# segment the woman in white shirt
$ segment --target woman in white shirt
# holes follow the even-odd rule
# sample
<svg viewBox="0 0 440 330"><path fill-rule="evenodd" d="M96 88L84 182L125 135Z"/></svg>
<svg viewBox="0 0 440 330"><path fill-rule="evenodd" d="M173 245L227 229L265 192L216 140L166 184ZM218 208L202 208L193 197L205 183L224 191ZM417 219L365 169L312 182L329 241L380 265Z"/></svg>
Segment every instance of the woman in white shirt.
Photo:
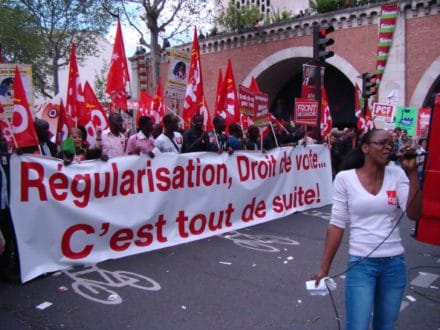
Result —
<svg viewBox="0 0 440 330"><path fill-rule="evenodd" d="M312 277L318 285L320 280L328 275L332 261L340 244L346 225L350 228L348 269L346 274L345 289L346 311L346 329L367 330L373 313L373 329L393 329L399 313L400 306L407 280L405 262L398 224L402 210L406 210L407 216L415 221L420 215L422 204L415 159L401 159L401 166L388 166L393 148L392 136L386 130L373 130L365 134L357 148L348 155L345 170L338 173L334 181L332 215L328 226L324 252L319 272Z"/></svg>

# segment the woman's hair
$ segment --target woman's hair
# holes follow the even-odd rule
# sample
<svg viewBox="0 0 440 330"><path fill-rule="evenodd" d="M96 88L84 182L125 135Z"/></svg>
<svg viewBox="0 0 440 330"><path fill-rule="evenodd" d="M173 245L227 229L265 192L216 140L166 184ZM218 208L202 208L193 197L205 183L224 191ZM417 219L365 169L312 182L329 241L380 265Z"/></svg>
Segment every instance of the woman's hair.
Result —
<svg viewBox="0 0 440 330"><path fill-rule="evenodd" d="M372 129L363 135L357 147L349 152L343 159L339 170L343 170L356 169L360 168L364 165L365 157L362 151L362 145L370 143L372 136L374 136L377 131L384 131L380 129Z"/></svg>

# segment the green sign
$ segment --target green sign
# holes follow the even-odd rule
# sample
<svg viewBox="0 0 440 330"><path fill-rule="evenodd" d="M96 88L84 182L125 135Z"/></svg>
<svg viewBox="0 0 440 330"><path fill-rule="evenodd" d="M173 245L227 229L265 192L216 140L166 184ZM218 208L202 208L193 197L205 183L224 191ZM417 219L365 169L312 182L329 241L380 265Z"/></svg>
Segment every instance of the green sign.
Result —
<svg viewBox="0 0 440 330"><path fill-rule="evenodd" d="M415 107L410 107L398 106L397 110L395 123L395 127L399 127L408 131L408 136L414 137L415 136L417 120L418 109Z"/></svg>

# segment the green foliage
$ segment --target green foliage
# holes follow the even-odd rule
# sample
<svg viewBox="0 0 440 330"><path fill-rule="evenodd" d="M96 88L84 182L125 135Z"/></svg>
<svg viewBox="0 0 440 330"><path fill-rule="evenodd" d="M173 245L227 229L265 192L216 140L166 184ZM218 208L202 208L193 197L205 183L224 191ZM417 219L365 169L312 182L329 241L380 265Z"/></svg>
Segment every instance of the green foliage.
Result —
<svg viewBox="0 0 440 330"><path fill-rule="evenodd" d="M252 5L246 5L239 8L231 2L230 2L227 8L217 19L217 23L221 26L225 28L227 32L240 32L248 28L255 27L257 23L263 19L263 15L256 6Z"/></svg>
<svg viewBox="0 0 440 330"><path fill-rule="evenodd" d="M98 99L101 103L105 103L109 102L109 99L105 91L107 79L108 72L110 66L108 62L104 60L103 63L104 64L99 72L95 72L95 78L94 82L95 90L94 90L96 95Z"/></svg>
<svg viewBox="0 0 440 330"><path fill-rule="evenodd" d="M59 89L58 76L58 69L68 64L71 44L75 41L77 48L77 59L79 63L87 56L96 56L99 52L98 41L107 31L114 19L104 7L111 8L111 0L94 1L90 0L22 0L18 1L0 0L0 42L2 43L5 61L32 64L34 79L34 86L39 94L51 97L51 93L58 93Z"/></svg>
<svg viewBox="0 0 440 330"><path fill-rule="evenodd" d="M323 13L333 11L345 6L346 0L309 0L309 6L314 10L319 13Z"/></svg>
<svg viewBox="0 0 440 330"><path fill-rule="evenodd" d="M269 24L280 23L284 23L289 21L294 18L294 17L291 11L288 11L284 10L280 11L279 8L275 10L272 6L271 8L271 12L269 18Z"/></svg>

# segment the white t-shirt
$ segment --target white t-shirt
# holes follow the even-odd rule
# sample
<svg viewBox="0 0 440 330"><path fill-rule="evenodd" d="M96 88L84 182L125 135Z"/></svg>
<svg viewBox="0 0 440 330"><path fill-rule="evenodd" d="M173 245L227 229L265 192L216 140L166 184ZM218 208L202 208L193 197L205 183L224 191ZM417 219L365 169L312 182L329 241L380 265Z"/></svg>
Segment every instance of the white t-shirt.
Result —
<svg viewBox="0 0 440 330"><path fill-rule="evenodd" d="M348 223L350 227L349 254L356 256L366 256L389 235L401 214L402 210L405 210L409 191L409 181L404 171L398 166L389 165L385 169L384 179L381 189L377 195L372 195L362 185L356 173L355 169L339 172L335 178L333 188L333 203L330 223L340 228L345 228ZM372 253L369 257L387 257L402 254L404 251L401 241L399 228L397 227L379 248Z"/></svg>
<svg viewBox="0 0 440 330"><path fill-rule="evenodd" d="M178 132L174 132L174 136L173 139L174 143L163 133L161 134L155 139L153 152L154 154L171 152L172 153L180 153L182 148L183 140L183 139L182 135Z"/></svg>

